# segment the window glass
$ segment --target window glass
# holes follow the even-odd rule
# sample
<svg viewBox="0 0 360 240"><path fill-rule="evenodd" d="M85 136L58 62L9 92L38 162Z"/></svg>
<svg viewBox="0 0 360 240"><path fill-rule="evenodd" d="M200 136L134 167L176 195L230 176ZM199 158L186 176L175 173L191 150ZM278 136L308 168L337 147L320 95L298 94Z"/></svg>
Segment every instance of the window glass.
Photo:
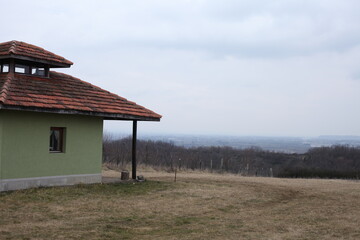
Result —
<svg viewBox="0 0 360 240"><path fill-rule="evenodd" d="M32 75L43 76L45 75L45 69L43 68L36 67L32 67L31 73Z"/></svg>
<svg viewBox="0 0 360 240"><path fill-rule="evenodd" d="M3 64L2 67L2 72L5 73L9 72L9 64Z"/></svg>
<svg viewBox="0 0 360 240"><path fill-rule="evenodd" d="M18 73L22 73L24 74L29 72L29 66L17 64L15 64L15 72Z"/></svg>
<svg viewBox="0 0 360 240"><path fill-rule="evenodd" d="M64 128L58 127L51 127L50 130L50 142L49 151L52 152L63 152L64 148Z"/></svg>

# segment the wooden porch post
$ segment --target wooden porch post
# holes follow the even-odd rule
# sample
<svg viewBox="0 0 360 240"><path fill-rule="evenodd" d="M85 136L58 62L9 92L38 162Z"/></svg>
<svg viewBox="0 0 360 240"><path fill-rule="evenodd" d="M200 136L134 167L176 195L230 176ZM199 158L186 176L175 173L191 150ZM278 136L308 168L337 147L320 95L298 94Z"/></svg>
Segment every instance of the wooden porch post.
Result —
<svg viewBox="0 0 360 240"><path fill-rule="evenodd" d="M136 152L137 134L137 121L135 120L134 119L133 124L132 147L132 179L136 179Z"/></svg>

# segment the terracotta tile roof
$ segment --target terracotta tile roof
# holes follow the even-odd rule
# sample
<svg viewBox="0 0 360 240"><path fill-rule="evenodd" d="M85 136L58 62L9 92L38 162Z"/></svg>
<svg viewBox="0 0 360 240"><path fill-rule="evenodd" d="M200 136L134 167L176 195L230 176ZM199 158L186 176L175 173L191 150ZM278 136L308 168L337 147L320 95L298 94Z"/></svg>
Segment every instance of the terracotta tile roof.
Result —
<svg viewBox="0 0 360 240"><path fill-rule="evenodd" d="M70 65L74 64L72 62L64 58L37 46L23 42L14 40L8 42L0 43L0 56L8 56L13 55L34 58L32 59L37 59L47 61L56 65L57 64L61 64Z"/></svg>
<svg viewBox="0 0 360 240"><path fill-rule="evenodd" d="M27 75L10 73L0 73L0 109L11 109L35 111L64 113L99 116L108 119L117 119L140 120L159 121L162 116L133 102L74 77L61 73L50 71L50 78L45 78Z"/></svg>

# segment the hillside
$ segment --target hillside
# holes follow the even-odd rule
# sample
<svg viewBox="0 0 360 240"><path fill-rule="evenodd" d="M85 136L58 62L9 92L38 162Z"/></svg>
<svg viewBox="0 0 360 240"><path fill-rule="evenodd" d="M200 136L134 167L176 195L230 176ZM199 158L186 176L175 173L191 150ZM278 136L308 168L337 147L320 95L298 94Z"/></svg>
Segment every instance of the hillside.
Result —
<svg viewBox="0 0 360 240"><path fill-rule="evenodd" d="M284 177L326 178L335 178L360 179L360 148L341 145L326 147L311 148L305 154L292 154L281 152L274 152L256 148L238 149L226 146L218 147L201 147L187 148L161 141L139 140L137 148L137 159L138 163L172 170L176 168L185 169L197 169L202 170L206 169L210 171L235 173L243 176ZM105 139L103 146L103 162L108 163L115 164L120 166L128 164L131 159L131 138L125 138L117 140Z"/></svg>

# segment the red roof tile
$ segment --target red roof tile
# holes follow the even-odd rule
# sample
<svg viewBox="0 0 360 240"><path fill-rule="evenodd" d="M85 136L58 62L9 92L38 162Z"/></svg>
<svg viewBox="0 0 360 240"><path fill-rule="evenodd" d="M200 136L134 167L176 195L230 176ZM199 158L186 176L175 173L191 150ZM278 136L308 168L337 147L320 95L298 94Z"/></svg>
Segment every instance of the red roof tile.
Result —
<svg viewBox="0 0 360 240"><path fill-rule="evenodd" d="M64 58L37 46L23 42L14 40L8 42L0 43L0 56L8 56L13 55L34 58L32 59L37 59L47 61L55 65L58 64L70 65L74 64L70 61Z"/></svg>
<svg viewBox="0 0 360 240"><path fill-rule="evenodd" d="M14 109L47 112L56 112L77 114L101 116L107 119L151 120L152 121L159 121L162 116L133 102L74 77L61 73L50 71L50 78L45 78L21 74L5 73L0 73L0 108L5 109Z"/></svg>

